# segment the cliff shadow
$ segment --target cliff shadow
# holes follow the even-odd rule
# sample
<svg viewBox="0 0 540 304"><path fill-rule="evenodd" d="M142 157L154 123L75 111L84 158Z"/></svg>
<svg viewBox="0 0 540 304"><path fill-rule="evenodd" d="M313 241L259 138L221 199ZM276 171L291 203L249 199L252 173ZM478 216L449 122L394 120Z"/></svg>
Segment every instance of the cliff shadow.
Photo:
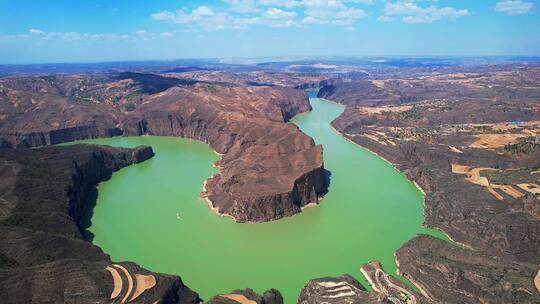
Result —
<svg viewBox="0 0 540 304"><path fill-rule="evenodd" d="M96 206L98 193L96 188L94 186L85 197L83 204L84 208L79 219L78 224L80 230L82 234L84 239L90 242L92 242L95 236L92 232L87 229L92 225L91 221L93 214L94 207Z"/></svg>
<svg viewBox="0 0 540 304"><path fill-rule="evenodd" d="M324 188L326 189L325 193L328 193L329 189L328 191L331 182L331 178L332 174L330 170L324 169L323 175L324 181Z"/></svg>

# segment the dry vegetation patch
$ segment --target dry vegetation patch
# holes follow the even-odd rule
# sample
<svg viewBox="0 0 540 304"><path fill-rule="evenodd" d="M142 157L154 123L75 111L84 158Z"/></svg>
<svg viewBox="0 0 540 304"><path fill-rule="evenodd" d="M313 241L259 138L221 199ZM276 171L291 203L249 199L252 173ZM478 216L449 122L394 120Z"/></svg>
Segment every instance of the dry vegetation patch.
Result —
<svg viewBox="0 0 540 304"><path fill-rule="evenodd" d="M249 299L243 295L237 294L225 294L227 295L222 295L220 296L234 301L243 304L257 304L257 302Z"/></svg>
<svg viewBox="0 0 540 304"><path fill-rule="evenodd" d="M129 270L121 265L117 264L112 264L111 266L107 266L106 269L111 275L113 279L113 290L110 296L110 299L113 300L119 297L124 289L126 287L123 298L121 299L120 303L127 303L131 302L135 300L142 294L147 290L152 288L156 286L157 281L154 275L149 275L135 274L133 279ZM124 286L124 282L120 273L124 273L123 274L127 283L127 286Z"/></svg>
<svg viewBox="0 0 540 304"><path fill-rule="evenodd" d="M480 134L476 136L476 140L469 147L473 148L484 149L494 149L501 148L507 145L517 143L519 139L526 137L526 135L520 134Z"/></svg>
<svg viewBox="0 0 540 304"><path fill-rule="evenodd" d="M404 105L402 106L391 106L371 107L359 107L358 109L360 113L365 114L382 114L387 112L394 113L399 113L407 111L412 109L414 107L411 105Z"/></svg>
<svg viewBox="0 0 540 304"><path fill-rule="evenodd" d="M480 171L501 171L493 168L471 168L465 165L452 164L452 172L456 174L461 174L466 176L466 180L472 183L485 187L487 191L491 193L494 197L501 201L505 198L494 189L498 189L502 191L508 195L516 199L522 198L526 195L521 192L511 185L491 183L487 177L481 176ZM518 184L517 186L532 193L532 191L526 189L521 185L529 185L527 184Z"/></svg>

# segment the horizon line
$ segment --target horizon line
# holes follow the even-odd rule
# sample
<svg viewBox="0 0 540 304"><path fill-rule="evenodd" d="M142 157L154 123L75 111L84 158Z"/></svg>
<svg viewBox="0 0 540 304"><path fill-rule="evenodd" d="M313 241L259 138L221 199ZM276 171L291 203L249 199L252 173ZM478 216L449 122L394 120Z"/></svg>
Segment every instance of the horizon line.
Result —
<svg viewBox="0 0 540 304"><path fill-rule="evenodd" d="M292 61L297 60L341 58L360 59L383 58L392 58L413 59L417 58L434 59L457 59L461 58L465 59L484 58L497 58L504 59L517 58L534 59L538 58L540 61L540 54L536 55L522 55L518 54L512 55L386 55L380 54L382 55L287 55L265 56L240 56L236 57L232 56L216 57L180 57L176 58L148 59L119 60L73 61L50 61L34 62L12 63L4 63L0 62L0 66L20 66L43 65L50 65L57 64L61 65L76 64L102 64L125 63L151 63L170 62L188 60L205 60L244 59L248 60L261 59L284 59L288 58ZM220 63L223 64L235 64L233 63Z"/></svg>

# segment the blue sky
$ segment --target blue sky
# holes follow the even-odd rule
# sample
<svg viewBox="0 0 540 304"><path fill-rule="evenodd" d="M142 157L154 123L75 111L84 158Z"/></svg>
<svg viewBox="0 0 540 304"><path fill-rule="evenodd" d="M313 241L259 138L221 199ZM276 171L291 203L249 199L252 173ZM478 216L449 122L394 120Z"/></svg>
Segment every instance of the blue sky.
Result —
<svg viewBox="0 0 540 304"><path fill-rule="evenodd" d="M473 0L461 1L427 0L236 0L194 1L162 0L24 1L0 0L0 63L81 62L222 57L312 56L423 56L540 55L540 27L539 4L537 0Z"/></svg>

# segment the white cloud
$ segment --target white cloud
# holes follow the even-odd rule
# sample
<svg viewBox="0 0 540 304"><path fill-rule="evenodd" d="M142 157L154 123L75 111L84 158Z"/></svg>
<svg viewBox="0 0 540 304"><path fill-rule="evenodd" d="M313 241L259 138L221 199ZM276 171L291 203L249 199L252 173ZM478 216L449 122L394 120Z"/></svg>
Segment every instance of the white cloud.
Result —
<svg viewBox="0 0 540 304"><path fill-rule="evenodd" d="M373 0L343 0L346 2L354 3L358 3L366 5L370 5L373 4Z"/></svg>
<svg viewBox="0 0 540 304"><path fill-rule="evenodd" d="M517 15L524 14L532 10L533 6L533 3L529 2L525 2L520 0L511 1L513 0L507 0L503 1L498 1L495 7L495 11L509 15Z"/></svg>
<svg viewBox="0 0 540 304"><path fill-rule="evenodd" d="M30 30L29 28L29 33L31 34L35 34L39 35L44 34L44 31L37 29L31 28Z"/></svg>
<svg viewBox="0 0 540 304"><path fill-rule="evenodd" d="M189 12L183 9L180 9L175 12L165 11L158 12L151 15L154 20L163 21L171 21L177 23L183 24L188 23L207 18L212 17L216 15L213 10L206 6L200 6Z"/></svg>
<svg viewBox="0 0 540 304"><path fill-rule="evenodd" d="M200 6L192 11L192 14L194 18L200 18L205 17L214 16L215 14L213 10L206 6Z"/></svg>
<svg viewBox="0 0 540 304"><path fill-rule="evenodd" d="M292 19L296 17L298 13L291 11L285 11L278 8L269 8L264 14L266 17L274 19Z"/></svg>
<svg viewBox="0 0 540 304"><path fill-rule="evenodd" d="M377 20L383 22L392 22L393 20L393 18L385 15L382 15L378 17Z"/></svg>
<svg viewBox="0 0 540 304"><path fill-rule="evenodd" d="M235 18L226 13L218 13L205 6L200 6L190 12L183 9L180 9L175 12L163 11L152 14L152 19L159 21L168 21L180 24L186 24L193 27L200 27L206 30L237 29L245 28L249 22L246 22L247 19L239 18Z"/></svg>
<svg viewBox="0 0 540 304"><path fill-rule="evenodd" d="M265 25L271 27L288 27L295 26L298 24L295 20L297 13L293 11L287 11L277 8L269 8L259 17L255 17L248 20L249 24L256 25Z"/></svg>
<svg viewBox="0 0 540 304"><path fill-rule="evenodd" d="M368 15L363 9L356 7L360 4L371 4L373 0L248 0L221 0L229 5L225 10L215 11L206 6L200 6L192 10L183 8L173 12L169 11L163 11L152 14L153 19L159 21L167 21L185 25L192 28L199 28L204 30L245 29L251 26L258 25L273 27L286 27L313 24L330 24L344 26L350 26Z"/></svg>
<svg viewBox="0 0 540 304"><path fill-rule="evenodd" d="M354 31L355 29L356 28L352 26L351 26L344 27L344 30L347 31Z"/></svg>
<svg viewBox="0 0 540 304"><path fill-rule="evenodd" d="M232 11L240 13L249 13L258 12L259 10L254 0L221 0L224 2L230 5Z"/></svg>
<svg viewBox="0 0 540 304"><path fill-rule="evenodd" d="M48 40L60 40L89 41L106 40L110 40L114 41L117 40L121 40L133 38L133 36L126 34L101 33L95 34L74 32L45 32L41 35L41 39Z"/></svg>
<svg viewBox="0 0 540 304"><path fill-rule="evenodd" d="M174 36L172 34L167 32L159 33L148 32L143 30L139 30L131 34L103 33L92 33L70 32L46 32L42 30L32 28L28 30L28 34L0 35L0 40L24 40L47 41L91 41L95 42L104 41L121 41L130 40L135 41L143 39L144 40L150 40Z"/></svg>
<svg viewBox="0 0 540 304"><path fill-rule="evenodd" d="M234 16L225 12L215 12L206 6L202 6L195 9L190 12L181 9L173 13L168 11L164 11L153 14L152 19L160 21L169 21L181 24L185 24L191 27L200 28L209 31L231 29L245 29L252 25L265 25L271 27L288 27L296 25L294 19L298 13L291 11L287 11L277 8L269 8L257 17L250 17Z"/></svg>
<svg viewBox="0 0 540 304"><path fill-rule="evenodd" d="M315 2L314 1L308 0L259 0L259 4L264 6L285 7L290 8L302 6L308 4ZM341 0L345 3L353 3L358 4L369 5L373 4L373 0ZM327 2L325 3L331 4L335 2L339 2L341 1L329 0L323 0L321 1L316 1L317 2L322 3Z"/></svg>
<svg viewBox="0 0 540 304"><path fill-rule="evenodd" d="M317 19L311 16L308 16L306 17L302 20L303 25L304 24L316 24L321 22Z"/></svg>
<svg viewBox="0 0 540 304"><path fill-rule="evenodd" d="M364 11L360 9L348 8L348 9L337 12L335 15L336 20L334 20L335 25L336 24L349 24L353 23L359 19L364 18L368 15Z"/></svg>
<svg viewBox="0 0 540 304"><path fill-rule="evenodd" d="M171 21L175 19L175 15L172 13L168 11L160 11L162 12L155 13L150 16L155 20L162 21L172 20Z"/></svg>
<svg viewBox="0 0 540 304"><path fill-rule="evenodd" d="M402 21L406 23L412 23L416 24L421 23L431 23L440 20L454 20L460 17L467 16L471 13L466 9L456 9L452 7L444 7L440 8L436 6L432 5L425 7L420 6L413 1L400 1L402 2L390 3L386 3L384 9L384 16L379 17L379 21L386 21L393 17L402 17Z"/></svg>
<svg viewBox="0 0 540 304"><path fill-rule="evenodd" d="M304 0L303 3L305 9L304 13L306 16L302 22L306 24L312 24L316 23L323 24L337 24L341 25L348 24L352 24L360 19L365 18L367 15L364 10L346 6L342 1L336 0Z"/></svg>
<svg viewBox="0 0 540 304"><path fill-rule="evenodd" d="M302 1L294 0L260 0L259 3L264 6L284 7L288 8L292 8L297 7L302 5Z"/></svg>

